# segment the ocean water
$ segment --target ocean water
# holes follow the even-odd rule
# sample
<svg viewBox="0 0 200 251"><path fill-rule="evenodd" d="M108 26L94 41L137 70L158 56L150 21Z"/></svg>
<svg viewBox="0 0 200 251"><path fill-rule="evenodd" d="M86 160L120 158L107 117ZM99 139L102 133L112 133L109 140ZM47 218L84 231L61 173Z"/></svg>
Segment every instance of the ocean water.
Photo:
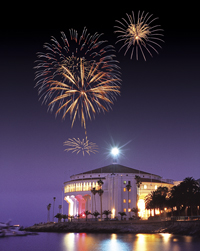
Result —
<svg viewBox="0 0 200 251"><path fill-rule="evenodd" d="M111 251L109 250L118 251L196 251L200 250L200 239L187 236L177 236L169 234L103 234L69 233L39 233L38 235L7 237L0 238L0 250L3 251Z"/></svg>

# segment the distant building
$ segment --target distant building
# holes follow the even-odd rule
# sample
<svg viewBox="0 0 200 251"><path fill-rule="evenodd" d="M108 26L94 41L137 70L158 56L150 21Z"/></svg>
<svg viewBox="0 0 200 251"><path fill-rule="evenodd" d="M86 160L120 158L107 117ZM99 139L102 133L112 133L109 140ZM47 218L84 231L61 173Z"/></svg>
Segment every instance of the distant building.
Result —
<svg viewBox="0 0 200 251"><path fill-rule="evenodd" d="M102 195L102 211L108 210L112 211L111 218L118 216L118 212L126 212L128 218L132 208L138 206L139 210L139 216L146 219L150 214L150 210L146 210L145 207L144 199L150 192L155 190L160 186L173 187L173 180L163 180L160 176L121 165L117 164L112 164L107 166L78 174L72 175L70 178L71 180L64 183L64 199L68 204L68 215L82 215L87 210L93 213L96 209L100 214L101 210L101 203L99 194L94 195L91 191L94 187L97 191L101 188L98 184L99 179L103 181L102 190L104 191ZM140 177L141 184L139 188L136 183L136 176Z"/></svg>

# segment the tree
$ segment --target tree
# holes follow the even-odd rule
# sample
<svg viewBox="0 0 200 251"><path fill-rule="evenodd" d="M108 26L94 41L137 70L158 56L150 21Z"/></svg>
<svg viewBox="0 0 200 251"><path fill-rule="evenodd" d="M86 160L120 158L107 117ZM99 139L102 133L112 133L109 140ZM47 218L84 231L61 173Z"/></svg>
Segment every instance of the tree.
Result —
<svg viewBox="0 0 200 251"><path fill-rule="evenodd" d="M97 211L96 211L93 213L92 214L95 218L96 221L97 219L97 217L101 214Z"/></svg>
<svg viewBox="0 0 200 251"><path fill-rule="evenodd" d="M139 210L136 206L135 208L132 208L131 211L132 212L134 213L136 218L138 218L138 214Z"/></svg>
<svg viewBox="0 0 200 251"><path fill-rule="evenodd" d="M126 216L126 213L124 212L118 212L119 215L120 213L121 219L122 220L123 220L123 216Z"/></svg>
<svg viewBox="0 0 200 251"><path fill-rule="evenodd" d="M166 199L168 192L169 192L167 187L163 187L159 186L157 190L153 191L148 195L145 198L145 203L146 209L153 209L154 211L154 217L155 215L155 210L156 208L160 210L160 211L164 209L168 205L167 198Z"/></svg>
<svg viewBox="0 0 200 251"><path fill-rule="evenodd" d="M61 222L62 216L62 214L58 213L53 217L56 217L58 220L58 222Z"/></svg>
<svg viewBox="0 0 200 251"><path fill-rule="evenodd" d="M101 219L102 217L102 195L104 191L102 189L102 185L104 184L102 180L101 179L97 181L97 182L100 187L100 189L98 191L99 197L100 195L100 199L101 213Z"/></svg>
<svg viewBox="0 0 200 251"><path fill-rule="evenodd" d="M64 220L65 223L66 218L67 220L69 216L65 214L63 214L62 217Z"/></svg>
<svg viewBox="0 0 200 251"><path fill-rule="evenodd" d="M135 177L137 188L140 188L141 183L142 185L141 178L141 177L137 175L135 175Z"/></svg>
<svg viewBox="0 0 200 251"><path fill-rule="evenodd" d="M70 219L72 223L72 219L75 217L72 215L71 215L67 218L71 218Z"/></svg>
<svg viewBox="0 0 200 251"><path fill-rule="evenodd" d="M56 197L53 197L53 217L52 221L54 222L54 213L55 203Z"/></svg>
<svg viewBox="0 0 200 251"><path fill-rule="evenodd" d="M172 212L172 217L173 215L173 210L174 212L173 208L175 207L177 208L178 216L180 216L181 199L182 194L181 193L179 190L180 190L180 186L173 186L170 191L170 193L168 201L168 207L170 207Z"/></svg>
<svg viewBox="0 0 200 251"><path fill-rule="evenodd" d="M47 222L50 222L50 212L51 204L50 202L47 206L48 213L47 216Z"/></svg>
<svg viewBox="0 0 200 251"><path fill-rule="evenodd" d="M166 206L167 208L167 196L169 192L168 187L163 187L161 186L157 188L156 193L156 207L161 211L162 209L163 211Z"/></svg>
<svg viewBox="0 0 200 251"><path fill-rule="evenodd" d="M142 183L141 181L141 177L139 175L135 175L136 185L136 207L138 204L138 202L140 194L140 187ZM139 211L138 207L137 210L138 211ZM138 212L137 213L138 215Z"/></svg>
<svg viewBox="0 0 200 251"><path fill-rule="evenodd" d="M178 186L174 186L171 190L169 201L169 204L171 208L176 207L178 212L179 217L180 216L180 212L182 208L185 208L185 214L188 215L193 215L194 210L196 214L197 210L198 212L199 200L200 196L200 192L199 183L191 177L186 177Z"/></svg>
<svg viewBox="0 0 200 251"><path fill-rule="evenodd" d="M106 215L106 220L108 220L108 216L112 213L111 212L110 210L104 210L103 214Z"/></svg>
<svg viewBox="0 0 200 251"><path fill-rule="evenodd" d="M91 212L87 210L83 213L86 215L86 222L88 218L88 214L89 216L91 213Z"/></svg>
<svg viewBox="0 0 200 251"><path fill-rule="evenodd" d="M78 222L80 217L81 219L81 214L77 214L76 217L78 218Z"/></svg>
<svg viewBox="0 0 200 251"><path fill-rule="evenodd" d="M98 191L97 191L95 187L91 190L91 191L94 197L95 207L95 212L96 210L96 201L95 196Z"/></svg>
<svg viewBox="0 0 200 251"><path fill-rule="evenodd" d="M100 190L99 188L98 193L100 197L100 205L101 217L102 219L102 195L104 191L101 189Z"/></svg>
<svg viewBox="0 0 200 251"><path fill-rule="evenodd" d="M132 182L128 181L128 185L127 183L126 188L128 192L128 211L130 207L129 198L129 193L131 190L131 186L132 188L131 183ZM130 211L129 214L130 216Z"/></svg>

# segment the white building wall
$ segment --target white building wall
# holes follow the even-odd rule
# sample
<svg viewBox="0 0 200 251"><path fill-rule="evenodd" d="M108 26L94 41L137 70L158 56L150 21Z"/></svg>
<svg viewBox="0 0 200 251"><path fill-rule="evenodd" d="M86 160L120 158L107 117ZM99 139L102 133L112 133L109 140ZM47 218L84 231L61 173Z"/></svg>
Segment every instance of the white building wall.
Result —
<svg viewBox="0 0 200 251"><path fill-rule="evenodd" d="M104 191L102 195L102 212L105 210L110 210L111 212L115 211L115 216L119 216L118 212L126 211L127 219L132 213L129 214L128 209L131 208L136 207L137 199L137 188L136 184L135 175L139 175L134 173L118 173L114 174L106 173L101 173L99 174L93 174L75 175L71 176L71 181L65 182L65 199L69 204L69 201L75 201L74 197L79 196L86 198L85 209L86 210L93 212L95 211L95 200L96 202L96 209L100 214L101 210L100 197L98 193L94 196L91 192L91 190L95 184L96 189L100 189L97 185L97 181L101 178L104 183L102 187ZM131 191L124 191L124 189L130 180L131 187ZM148 176L150 175L140 175L144 178L159 178L155 175ZM73 211L76 212L79 210L77 209L79 202L77 201ZM73 200L68 199L67 201L67 196ZM129 204L128 199L131 199L130 203Z"/></svg>

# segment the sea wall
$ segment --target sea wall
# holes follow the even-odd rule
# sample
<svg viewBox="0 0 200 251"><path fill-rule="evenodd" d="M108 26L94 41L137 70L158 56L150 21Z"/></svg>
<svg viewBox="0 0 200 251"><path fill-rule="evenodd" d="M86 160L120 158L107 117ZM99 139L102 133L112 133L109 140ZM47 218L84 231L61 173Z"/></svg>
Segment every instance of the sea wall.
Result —
<svg viewBox="0 0 200 251"><path fill-rule="evenodd" d="M75 232L98 233L169 233L187 235L191 235L200 236L200 221L178 221L174 222L170 221L151 221L153 222L145 221L123 221L115 221L117 222L111 221L93 222L87 221L89 222L65 222L59 223L39 224L26 228L27 231L40 232Z"/></svg>
<svg viewBox="0 0 200 251"><path fill-rule="evenodd" d="M89 222L69 222L46 224L40 224L27 228L28 231L47 232L78 232L107 233L150 233L155 231L160 228L166 226L161 222L154 222L150 224L149 223L149 222L142 223L138 223L131 221L125 221L127 222L119 221L115 221L117 222L111 221L93 222L87 221Z"/></svg>

